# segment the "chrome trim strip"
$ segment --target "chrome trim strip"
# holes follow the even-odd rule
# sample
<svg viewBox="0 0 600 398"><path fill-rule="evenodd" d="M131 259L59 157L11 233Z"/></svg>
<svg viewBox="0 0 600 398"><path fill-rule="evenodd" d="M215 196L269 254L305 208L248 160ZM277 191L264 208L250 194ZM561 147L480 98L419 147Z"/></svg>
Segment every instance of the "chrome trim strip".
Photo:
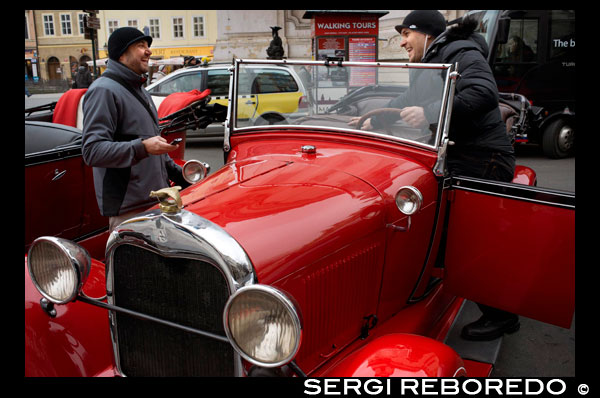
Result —
<svg viewBox="0 0 600 398"><path fill-rule="evenodd" d="M304 125L270 125L268 126L255 126L236 128L236 134L251 133L260 130L260 131L269 130L294 130L310 132L332 132L361 137L378 138L390 141L396 143L400 142L401 143L415 146L432 151L436 151L436 147L434 146L400 137L364 130L360 131L355 129L351 129L335 127Z"/></svg>
<svg viewBox="0 0 600 398"><path fill-rule="evenodd" d="M502 182L490 180L484 180L470 177L458 176L452 177L450 188L462 190L525 201L570 209L575 209L575 192L562 191L545 188L541 188L518 184Z"/></svg>
<svg viewBox="0 0 600 398"><path fill-rule="evenodd" d="M237 112L234 112L234 106L238 103L235 101L231 101L231 99L228 103L228 111L226 119L224 123L224 143L223 145L225 153L229 152L231 148L230 139L232 130L233 122L233 115L237 115ZM236 87L237 83L237 72L238 66L234 59L234 65L229 68L230 75L229 96L228 98L235 98L234 93L238 91Z"/></svg>
<svg viewBox="0 0 600 398"><path fill-rule="evenodd" d="M106 283L108 299L108 304L117 308L113 291L114 283L113 260L114 252L120 245L128 244L140 247L165 257L173 257L197 259L213 265L223 274L227 283L230 295L234 294L238 289L255 283L255 276L251 261L241 246L235 239L219 226L203 218L196 214L185 210L172 214L163 213L159 210L151 210L140 214L124 222L112 231L107 242L106 257ZM115 310L109 311L111 335L116 366L119 372L123 374L120 364ZM239 354L234 349L234 374L240 377L244 371ZM184 325L174 326L181 329L188 328ZM144 315L152 320L158 319L150 316ZM198 333L195 329L189 328L191 332Z"/></svg>
<svg viewBox="0 0 600 398"><path fill-rule="evenodd" d="M27 154L25 156L25 167L41 164L53 162L57 160L62 160L82 156L81 144L76 145L71 145L67 146L57 149L53 149Z"/></svg>
<svg viewBox="0 0 600 398"><path fill-rule="evenodd" d="M446 164L447 150L447 146L454 144L449 141L449 134L450 122L453 104L453 100L455 91L456 79L460 76L456 70L458 66L456 63L456 66L450 68L448 72L443 100L446 102L442 105L442 110L446 109L444 117L445 119L442 132L440 139L438 153L438 158L436 164L434 165L433 172L437 177L441 177L445 175L447 171Z"/></svg>
<svg viewBox="0 0 600 398"><path fill-rule="evenodd" d="M432 63L383 62L370 62L348 61L342 61L342 66L370 66L393 67L411 68L440 69L448 69L452 64ZM287 59L281 60L255 59L244 59L236 58L233 62L240 64L279 64L283 65L287 64L292 65L300 65L327 66L327 61L296 60L291 60ZM338 62L329 62L329 66L337 66Z"/></svg>

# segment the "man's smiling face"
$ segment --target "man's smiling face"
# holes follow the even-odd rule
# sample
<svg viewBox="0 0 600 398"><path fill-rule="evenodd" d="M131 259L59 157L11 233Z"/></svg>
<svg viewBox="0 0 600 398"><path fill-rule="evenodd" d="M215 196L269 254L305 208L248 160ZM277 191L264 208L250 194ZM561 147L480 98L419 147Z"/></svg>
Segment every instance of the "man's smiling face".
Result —
<svg viewBox="0 0 600 398"><path fill-rule="evenodd" d="M401 35L402 39L399 45L404 48L408 52L409 58L409 62L413 63L420 62L424 54L424 49L425 41L428 35L406 28L402 28ZM431 43L432 39L428 39L428 43Z"/></svg>
<svg viewBox="0 0 600 398"><path fill-rule="evenodd" d="M144 40L139 40L129 46L125 52L120 56L119 62L120 62L138 74L147 73L149 68L148 64L150 57L152 53L149 48L148 43Z"/></svg>

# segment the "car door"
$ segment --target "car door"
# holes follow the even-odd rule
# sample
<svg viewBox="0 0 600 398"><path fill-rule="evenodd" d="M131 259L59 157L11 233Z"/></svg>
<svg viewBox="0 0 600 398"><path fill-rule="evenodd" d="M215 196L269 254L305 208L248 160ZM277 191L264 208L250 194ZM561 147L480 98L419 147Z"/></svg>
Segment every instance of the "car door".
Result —
<svg viewBox="0 0 600 398"><path fill-rule="evenodd" d="M574 311L575 293L575 193L545 189L509 183L503 183L474 178L460 177L452 179L450 188L449 213L445 262L444 284L450 292L473 301L566 328L570 327Z"/></svg>
<svg viewBox="0 0 600 398"><path fill-rule="evenodd" d="M54 146L60 139L53 140L63 134L68 142L71 134L77 140L77 130L73 128L54 124L38 122L26 124L25 185L25 243L26 247L36 238L43 235L58 236L69 239L79 236L82 222L83 198L86 188L84 181L85 177L85 167L82 157L80 139L73 142ZM47 149L43 147L46 142L50 144Z"/></svg>

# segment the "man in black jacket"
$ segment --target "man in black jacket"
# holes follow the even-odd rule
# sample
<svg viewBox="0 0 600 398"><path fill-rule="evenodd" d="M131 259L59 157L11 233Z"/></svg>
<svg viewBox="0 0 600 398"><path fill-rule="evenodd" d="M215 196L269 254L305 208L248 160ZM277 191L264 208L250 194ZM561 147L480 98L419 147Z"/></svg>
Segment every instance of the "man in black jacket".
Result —
<svg viewBox="0 0 600 398"><path fill-rule="evenodd" d="M75 76L75 80L73 88L87 88L92 84L93 80L92 76L85 62L81 62L81 63Z"/></svg>
<svg viewBox="0 0 600 398"><path fill-rule="evenodd" d="M506 127L501 118L497 86L487 60L488 46L482 36L474 32L477 21L465 19L456 26L447 30L444 16L436 10L415 10L408 14L401 25L395 27L402 37L401 45L408 52L409 62L458 64L459 78L456 85L449 138L454 144L448 148L447 166L451 175L461 175L509 182L513 179L515 164L514 151L506 133ZM478 304L483 314L479 320L465 326L462 332L463 338L475 340L490 340L519 329L519 320L517 315ZM409 90L393 100L385 107L402 108L400 117L414 128L424 128L438 120L429 120L423 107L412 105L419 103L419 92ZM384 117L386 124L393 122L391 115L378 115L364 122L362 129L380 128ZM357 117L349 125L356 125ZM410 77L418 79L418 73Z"/></svg>

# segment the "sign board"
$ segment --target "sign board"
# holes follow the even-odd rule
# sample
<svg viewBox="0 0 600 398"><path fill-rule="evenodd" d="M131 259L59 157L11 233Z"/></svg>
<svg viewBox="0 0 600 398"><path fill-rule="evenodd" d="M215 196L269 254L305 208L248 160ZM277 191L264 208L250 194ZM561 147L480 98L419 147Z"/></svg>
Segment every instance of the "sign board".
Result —
<svg viewBox="0 0 600 398"><path fill-rule="evenodd" d="M376 61L376 49L377 41L376 37L349 37L349 61L370 62ZM353 69L349 82L349 86L361 86L375 84L377 71L376 68L368 68L357 68Z"/></svg>
<svg viewBox="0 0 600 398"><path fill-rule="evenodd" d="M379 23L378 15L362 14L351 15L317 14L312 20L313 36L344 35L344 36L353 35L378 35Z"/></svg>
<svg viewBox="0 0 600 398"><path fill-rule="evenodd" d="M100 29L100 19L96 17L88 16L87 19L84 15L84 19L86 23L86 27L92 29Z"/></svg>

